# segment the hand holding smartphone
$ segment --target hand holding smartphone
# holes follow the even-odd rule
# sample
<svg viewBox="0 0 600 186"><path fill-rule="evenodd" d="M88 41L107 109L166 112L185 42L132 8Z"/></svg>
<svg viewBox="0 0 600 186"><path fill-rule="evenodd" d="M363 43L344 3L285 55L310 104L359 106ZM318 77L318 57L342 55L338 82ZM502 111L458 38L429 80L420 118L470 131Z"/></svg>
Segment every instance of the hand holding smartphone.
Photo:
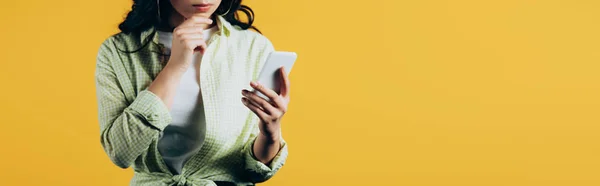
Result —
<svg viewBox="0 0 600 186"><path fill-rule="evenodd" d="M270 53L259 75L258 79L254 80L262 84L263 86L272 90L279 94L281 86L281 75L279 71L282 66L285 68L287 77L291 71L294 64L297 58L297 54L295 52L279 51L275 51ZM259 96L265 99L270 101L270 99L259 91L253 89L252 92L255 92Z"/></svg>

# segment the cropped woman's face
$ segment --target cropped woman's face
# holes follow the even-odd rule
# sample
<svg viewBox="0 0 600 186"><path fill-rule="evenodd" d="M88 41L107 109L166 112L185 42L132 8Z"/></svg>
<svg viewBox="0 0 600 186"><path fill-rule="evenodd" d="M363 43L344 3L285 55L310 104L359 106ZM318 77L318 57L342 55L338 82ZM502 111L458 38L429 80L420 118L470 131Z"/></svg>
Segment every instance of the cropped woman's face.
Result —
<svg viewBox="0 0 600 186"><path fill-rule="evenodd" d="M191 17L193 15L199 15L205 17L210 17L216 10L219 6L222 0L170 0L173 7L173 8L183 16L187 18Z"/></svg>

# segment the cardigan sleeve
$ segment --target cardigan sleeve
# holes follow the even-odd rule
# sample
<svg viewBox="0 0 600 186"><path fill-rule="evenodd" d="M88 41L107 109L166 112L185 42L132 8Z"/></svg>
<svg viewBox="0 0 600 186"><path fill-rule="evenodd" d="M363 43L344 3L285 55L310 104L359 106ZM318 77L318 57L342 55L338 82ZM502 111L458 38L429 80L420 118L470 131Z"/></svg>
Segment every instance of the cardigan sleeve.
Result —
<svg viewBox="0 0 600 186"><path fill-rule="evenodd" d="M245 170L249 178L252 182L257 183L263 182L271 178L283 166L287 158L288 152L288 146L284 139L280 137L281 146L280 150L273 159L268 165L263 163L257 159L254 155L253 150L253 145L256 138L260 132L258 126L259 122L259 118L251 111L252 117L251 123L253 126L253 131L249 139L245 144L242 151L245 161ZM265 36L261 35L257 35L257 39L261 40L263 44L260 48L262 54L258 57L257 61L254 75L254 79L256 79L259 72L265 64L269 54L274 51L273 44Z"/></svg>
<svg viewBox="0 0 600 186"><path fill-rule="evenodd" d="M248 176L252 182L257 183L263 182L269 179L275 175L279 170L284 165L287 158L288 152L287 148L288 148L287 144L284 139L281 139L281 147L279 151L273 159L268 165L261 162L254 156L253 149L253 145L257 136L255 133L245 145L243 149L245 160L245 170Z"/></svg>
<svg viewBox="0 0 600 186"><path fill-rule="evenodd" d="M98 116L100 128L100 142L105 152L113 163L118 166L125 169L132 165L136 158L148 149L153 140L157 140L160 132L170 123L172 119L168 108L160 98L149 90L145 89L139 92L134 100L130 104L126 99L122 84L119 80L118 72L124 69L112 68L119 65L111 65L120 61L116 53L116 49L111 38L107 38L101 45L97 54L95 76L95 81L98 110Z"/></svg>

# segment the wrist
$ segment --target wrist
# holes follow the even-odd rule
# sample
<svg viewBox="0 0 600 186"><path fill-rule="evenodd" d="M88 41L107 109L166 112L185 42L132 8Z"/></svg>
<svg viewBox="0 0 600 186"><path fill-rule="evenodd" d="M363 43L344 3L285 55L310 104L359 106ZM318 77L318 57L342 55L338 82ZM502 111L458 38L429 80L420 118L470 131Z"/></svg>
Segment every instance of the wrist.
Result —
<svg viewBox="0 0 600 186"><path fill-rule="evenodd" d="M275 144L279 144L281 141L281 132L275 132L277 133L267 134L261 133L259 134L259 138L266 144L272 145Z"/></svg>
<svg viewBox="0 0 600 186"><path fill-rule="evenodd" d="M179 73L183 73L187 71L188 68L189 67L184 64L178 63L170 60L164 68L169 70L173 72Z"/></svg>

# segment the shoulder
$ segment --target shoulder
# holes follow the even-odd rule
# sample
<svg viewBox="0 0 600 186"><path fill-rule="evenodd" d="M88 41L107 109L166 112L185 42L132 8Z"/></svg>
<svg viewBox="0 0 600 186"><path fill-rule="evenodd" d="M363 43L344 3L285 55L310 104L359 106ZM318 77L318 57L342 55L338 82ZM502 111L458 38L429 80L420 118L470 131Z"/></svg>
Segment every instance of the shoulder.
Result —
<svg viewBox="0 0 600 186"><path fill-rule="evenodd" d="M119 33L113 34L104 39L101 44L99 50L100 53L104 53L106 54L111 53L116 51L117 45L122 45L131 38L131 34L127 34L120 32Z"/></svg>
<svg viewBox="0 0 600 186"><path fill-rule="evenodd" d="M114 41L117 34L113 34L103 40L100 45L97 53L97 57L99 60L101 59L105 59L112 57L115 53L115 46Z"/></svg>
<svg viewBox="0 0 600 186"><path fill-rule="evenodd" d="M147 29L139 33L129 33L119 32L111 35L104 39L101 45L101 49L111 49L115 52L118 48L121 51L126 51L138 48L146 41L146 42L151 38L153 33L151 29Z"/></svg>
<svg viewBox="0 0 600 186"><path fill-rule="evenodd" d="M120 59L120 56L125 55L148 55L147 51L148 52L155 50L152 46L157 43L152 44L156 33L151 29L147 29L140 32L135 32L127 33L121 32L115 33L111 35L104 39L99 47L98 55L103 55L110 58Z"/></svg>
<svg viewBox="0 0 600 186"><path fill-rule="evenodd" d="M133 34L131 33L127 33L119 32L114 34L113 34L104 39L102 45L109 45L122 44L131 41L133 38Z"/></svg>
<svg viewBox="0 0 600 186"><path fill-rule="evenodd" d="M103 63L108 64L121 63L123 58L122 57L123 54L131 55L128 53L123 53L126 51L130 51L134 50L140 46L139 38L140 38L139 34L118 32L108 36L103 40L98 48L97 55L97 63Z"/></svg>

